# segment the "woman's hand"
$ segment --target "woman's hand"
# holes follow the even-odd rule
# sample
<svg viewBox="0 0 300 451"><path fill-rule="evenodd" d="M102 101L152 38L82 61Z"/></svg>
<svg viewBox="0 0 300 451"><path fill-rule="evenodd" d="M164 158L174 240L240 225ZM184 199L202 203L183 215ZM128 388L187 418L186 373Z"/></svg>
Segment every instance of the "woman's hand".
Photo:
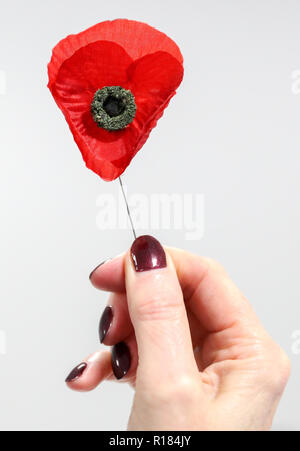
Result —
<svg viewBox="0 0 300 451"><path fill-rule="evenodd" d="M146 236L137 239L128 253L100 265L91 275L91 282L96 288L112 292L108 305L100 321L100 338L105 345L113 346L111 351L101 351L92 355L71 373L67 380L68 386L74 390L83 391L92 390L105 379L117 379L132 383L135 389L135 398L129 422L129 430L266 430L270 428L275 411L288 379L290 368L287 356L265 331L248 302L218 263L209 259L190 254L181 250L168 248L164 250L156 239Z"/></svg>

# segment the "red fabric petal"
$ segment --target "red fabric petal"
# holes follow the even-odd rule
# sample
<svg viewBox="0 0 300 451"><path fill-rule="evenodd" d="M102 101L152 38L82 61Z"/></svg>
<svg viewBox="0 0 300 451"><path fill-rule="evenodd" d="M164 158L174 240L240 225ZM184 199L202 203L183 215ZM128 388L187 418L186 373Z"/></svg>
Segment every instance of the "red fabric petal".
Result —
<svg viewBox="0 0 300 451"><path fill-rule="evenodd" d="M67 38L54 49L55 56L49 66L49 87L58 105L63 112L87 166L105 180L113 180L122 174L136 153L143 145L181 82L183 74L182 58L178 47L166 36L147 25L125 20L102 23L78 35ZM125 129L115 132L109 132L98 127L91 116L90 107L95 91L105 86L119 86L131 90L135 96L137 111L134 121ZM96 41L87 44L88 39L94 39L96 33L99 40L99 30L104 37L113 36L114 40L118 37L118 42ZM158 48L169 48L172 53L161 50L148 55L145 49ZM150 43L141 45L141 40L152 34L153 39ZM133 55L142 55L134 62ZM84 41L84 46L73 50ZM122 41L124 47L118 45ZM160 36L160 41L154 38ZM133 24L137 27L135 32Z"/></svg>
<svg viewBox="0 0 300 451"><path fill-rule="evenodd" d="M148 54L163 51L168 53L178 60L183 65L183 58L179 49L175 42L163 33L144 23L125 19L119 19L112 21L106 21L98 24L76 35L71 35L64 39L54 48L52 58L48 67L49 79L49 88L55 80L59 70L64 61L69 58L79 49L87 45L100 40L104 40L114 42L122 46L131 58L135 60Z"/></svg>
<svg viewBox="0 0 300 451"><path fill-rule="evenodd" d="M85 91L89 91L94 95L97 90L105 86L118 85L122 85L127 82L127 74L128 68L131 64L132 60L121 46L112 42L102 41L98 41L80 49L62 64L56 78L55 85L56 91L60 91L61 96L75 96Z"/></svg>
<svg viewBox="0 0 300 451"><path fill-rule="evenodd" d="M137 109L136 120L144 125L150 120L167 100L174 95L177 88L181 83L183 76L183 67L177 60L167 53L160 52L145 56L138 60L131 65L128 71L128 75L130 82L130 87L135 97L137 105Z"/></svg>

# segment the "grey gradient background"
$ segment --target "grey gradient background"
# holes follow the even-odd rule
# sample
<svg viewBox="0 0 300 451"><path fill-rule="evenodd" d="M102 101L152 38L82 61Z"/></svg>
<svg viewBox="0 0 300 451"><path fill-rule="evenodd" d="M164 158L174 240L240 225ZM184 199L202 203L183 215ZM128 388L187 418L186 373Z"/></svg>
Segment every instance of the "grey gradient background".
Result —
<svg viewBox="0 0 300 451"><path fill-rule="evenodd" d="M0 4L0 70L5 71L7 83L6 95L0 95L0 192L1 236L0 330L7 334L7 353L0 356L0 428L4 430L125 430L133 393L125 384L105 383L93 393L79 394L69 391L63 382L68 372L87 355L99 348L97 330L99 318L106 303L106 294L95 291L89 284L88 275L98 263L127 249L131 243L131 232L114 230L102 232L96 226L96 198L103 193L118 194L118 183L107 184L86 169L62 115L46 88L47 80L46 68L52 47L67 34L78 32L102 20L124 17L145 21L170 35L181 47L185 60L185 79L178 93L146 144L126 172L124 179L131 193L204 193L206 201L204 238L199 241L186 241L184 231L160 231L155 234L162 242L212 257L220 261L250 300L266 328L288 353L292 362L292 376L275 418L274 429L300 429L299 406L300 355L292 351L294 331L300 330L299 152L300 96L292 90L292 72L300 68L300 4L298 0L163 0L104 0L5 1Z"/></svg>

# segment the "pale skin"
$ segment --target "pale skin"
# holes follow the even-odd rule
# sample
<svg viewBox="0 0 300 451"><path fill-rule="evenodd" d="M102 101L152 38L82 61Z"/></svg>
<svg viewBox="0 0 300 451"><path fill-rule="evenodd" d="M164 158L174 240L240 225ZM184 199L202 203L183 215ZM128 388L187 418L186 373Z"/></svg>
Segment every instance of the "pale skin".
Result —
<svg viewBox="0 0 300 451"><path fill-rule="evenodd" d="M136 390L128 426L130 430L269 430L278 404L288 380L290 369L288 357L266 332L249 303L229 277L221 265L210 259L191 254L175 248L165 248L167 256L167 267L139 273L135 271L129 252L105 263L92 274L91 281L96 288L111 292L108 304L114 311L113 321L104 341L104 345L111 346L123 341L129 347L132 360L130 370L121 381L130 383ZM80 378L67 384L71 389L79 391L91 391L106 379L115 380L112 370L110 351L99 351L86 358L87 368Z"/></svg>

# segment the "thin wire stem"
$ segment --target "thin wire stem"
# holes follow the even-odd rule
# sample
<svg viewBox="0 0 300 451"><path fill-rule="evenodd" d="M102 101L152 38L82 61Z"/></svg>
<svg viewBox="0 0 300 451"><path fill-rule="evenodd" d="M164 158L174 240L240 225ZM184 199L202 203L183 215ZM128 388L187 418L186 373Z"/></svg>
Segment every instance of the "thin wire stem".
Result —
<svg viewBox="0 0 300 451"><path fill-rule="evenodd" d="M120 185L122 191L126 206L128 216L131 224L132 230L134 237L135 241L137 237L135 229L131 215L128 203L125 192L123 184L121 177L119 177L119 181Z"/></svg>

